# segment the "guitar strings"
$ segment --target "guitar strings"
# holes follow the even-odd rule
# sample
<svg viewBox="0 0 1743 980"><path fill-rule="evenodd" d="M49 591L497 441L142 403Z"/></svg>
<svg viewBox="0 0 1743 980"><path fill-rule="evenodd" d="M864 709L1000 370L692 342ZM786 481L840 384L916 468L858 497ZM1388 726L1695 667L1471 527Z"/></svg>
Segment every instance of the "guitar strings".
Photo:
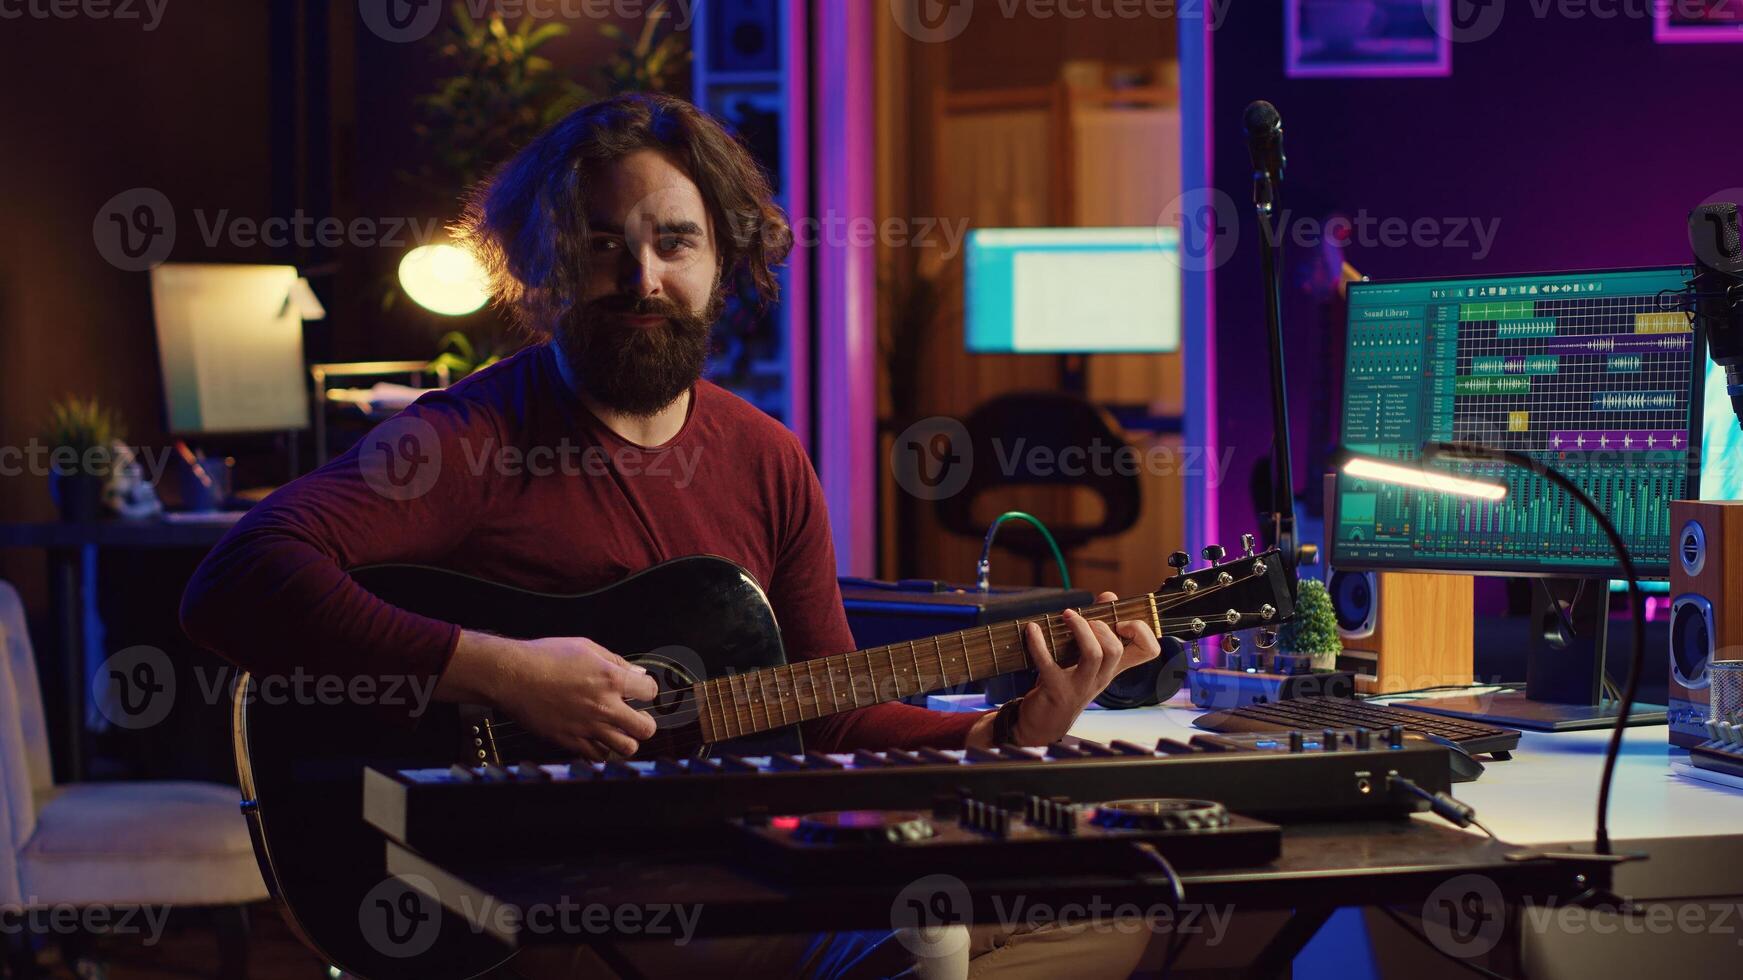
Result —
<svg viewBox="0 0 1743 980"><path fill-rule="evenodd" d="M1142 611L1148 611L1152 597L1156 599L1158 612L1166 604L1170 608L1188 601L1199 600L1212 593L1259 576L1263 573L1253 573L1228 582L1202 588L1195 592L1169 598L1165 604L1161 597L1153 594L1107 603L1093 605L1077 610L1089 619L1098 619L1104 612L1113 616L1116 622L1126 621L1119 619L1121 604L1130 604ZM714 700L724 706L730 702L735 720L748 716L751 724L759 726L756 731L768 730L757 722L751 709L756 705L762 705L764 717L769 717L767 689L759 679L755 691L750 693L760 696L753 698L732 690L729 684ZM678 696L658 705L663 710L677 710L687 708L695 701L709 702L709 694L696 694L697 688L713 684L719 691L719 685L733 677L746 679L755 674L778 670L779 666L737 675L729 675L703 681L689 687L670 692ZM1014 626L1021 627L1030 622L1046 624L1046 637L1050 646L1056 649L1061 641L1068 641L1075 646L1075 635L1073 629L1061 619L1056 625L1054 615L1050 614L1036 619L989 625L993 630ZM976 647L969 647L969 631L961 631L955 635L963 638L962 664L973 674L973 661L981 654L991 655L995 671L998 666L997 643L990 637L975 635L972 640ZM867 655L867 671L872 670L869 657L875 651L881 651L887 657L893 657L895 646L906 645L913 647L911 643L888 645L803 661L799 664L809 665L839 657L848 675L849 682L853 682L853 669L849 658L855 654ZM1163 635L1172 636L1174 628L1193 628L1203 617L1177 617L1161 619L1164 626ZM492 724L492 731L508 737L518 737L527 734L518 730L521 726L513 721ZM811 666L805 666L806 675L812 682L813 689L817 688ZM793 723L784 720L767 727L780 727ZM1261 615L1257 613L1236 614L1242 619ZM838 704L840 698L831 696L831 704ZM776 679L776 694L780 693L778 673ZM833 676L826 666L826 676ZM796 664L789 664L789 673ZM871 704L884 703L875 699ZM857 697L855 707L870 706L857 704Z"/></svg>
<svg viewBox="0 0 1743 980"><path fill-rule="evenodd" d="M892 644L802 661L797 664L779 665L737 675L727 675L702 681L688 687L668 692L677 696L656 706L665 711L685 709L698 701L708 704L719 703L723 708L730 703L734 720L740 721L740 729L747 727L743 719L747 719L756 732L795 723L783 720L766 726L756 720L751 707L760 704L765 718L771 718L766 686L759 680L754 691L745 691L760 697L752 697L719 685L733 677L748 679L751 675L775 671L786 665L791 676L793 667L804 666L805 674L814 690L818 687L810 665L840 657L851 684L854 670L849 659L854 653L867 655L867 671L872 670L869 657L875 651L893 659L896 646L910 646L913 657L923 656L915 644L923 641L913 641L908 643ZM1136 612L1148 612L1153 598L1158 612L1191 601L1200 600L1213 593L1259 576L1263 573L1253 573L1228 582L1204 587L1194 592L1166 598L1153 594L1088 606L1077 610L1084 618L1100 621L1103 614L1111 615L1116 622L1149 620L1141 615L1122 620L1121 605L1130 604ZM1044 624L1044 635L1056 659L1061 641L1075 646L1075 630L1061 618L1048 614L1042 617L1010 623L990 624L990 629L1018 628L1019 635L1024 634L1028 623ZM989 636L968 637L971 632L978 634L980 630L958 632L962 646L960 661L972 677L974 662L983 654L992 656L992 667L997 668L999 658L996 641ZM1164 636L1174 636L1176 629L1193 630L1192 636L1199 636L1194 625L1210 622L1202 617L1160 617ZM532 734L521 730L519 722L505 721L492 724L492 731L500 739L519 738ZM714 684L719 696L711 698L708 693L697 694L697 689ZM1261 613L1237 613L1241 621L1251 617L1263 618ZM841 700L831 690L830 705L838 705ZM870 704L885 703L892 699L874 700ZM780 694L778 673L776 679L776 693ZM825 674L832 678L833 672L826 666ZM851 709L835 708L826 714ZM871 706L858 704L855 696L855 707ZM819 704L823 703L821 699L812 699ZM935 649L935 656L943 651ZM728 733L725 737L738 737ZM954 653L952 662L957 662Z"/></svg>
<svg viewBox="0 0 1743 980"><path fill-rule="evenodd" d="M725 706L728 702L732 705L734 719L749 715L752 725L759 725L750 709L754 705L763 705L765 718L769 716L766 688L759 679L754 694L762 696L758 698L747 697L728 686L714 700ZM697 688L712 684L717 686L733 677L746 679L755 674L778 670L779 666L746 673L711 679L671 692L678 696L659 705L664 710L674 710L686 708L696 701L709 702L709 694L695 694ZM1143 596L1085 607L1079 610L1087 619L1098 619L1104 612L1114 616L1116 622L1121 622L1119 608L1121 604L1132 604L1141 611L1147 611L1152 598L1157 599L1158 612L1164 606L1163 597L1148 594ZM1046 636L1050 646L1056 648L1062 640L1076 644L1073 629L1061 619L1057 625L1053 613L1040 618L1012 623L990 624L990 628L999 629L1015 626L1021 627L1030 622L1046 623ZM963 640L962 662L972 675L973 660L981 654L992 656L994 669L998 667L997 644L989 637L975 635L972 641L977 647L968 647L968 634L976 630L957 633ZM855 654L867 655L867 671L872 670L868 656L875 651L881 651L887 656L893 656L895 646L914 644L893 644L802 661L799 664L808 665L840 657L851 683L853 676L850 657ZM1188 601L1196 601L1212 593L1259 576L1263 573L1253 573L1228 582L1202 588L1195 592L1170 598L1165 604L1170 608ZM1174 628L1191 628L1201 621L1202 617L1162 618L1163 635L1172 636ZM529 733L519 731L521 726L514 722L493 723L492 730L509 737L519 737ZM816 689L815 678L810 675L813 668L806 666L806 675ZM1242 619L1261 615L1257 613L1236 614ZM783 720L768 727L780 727L792 723ZM839 703L840 698L832 697L831 704ZM795 664L788 664L790 674ZM826 669L826 675L832 676L832 672ZM777 694L779 679L776 674ZM870 706L857 704L857 698L855 707ZM768 730L758 726L757 731ZM871 704L884 703L874 700Z"/></svg>

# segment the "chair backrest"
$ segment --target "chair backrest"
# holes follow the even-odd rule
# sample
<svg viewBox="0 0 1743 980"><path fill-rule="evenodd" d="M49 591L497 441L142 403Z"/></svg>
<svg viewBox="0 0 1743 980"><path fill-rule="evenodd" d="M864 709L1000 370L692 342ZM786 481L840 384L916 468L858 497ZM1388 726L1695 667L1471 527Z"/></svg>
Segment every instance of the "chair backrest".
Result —
<svg viewBox="0 0 1743 980"><path fill-rule="evenodd" d="M53 787L46 728L34 656L27 629L23 605L16 590L8 583L0 582L0 905L22 902L16 859L18 851L34 832L37 795Z"/></svg>
<svg viewBox="0 0 1743 980"><path fill-rule="evenodd" d="M1080 396L1055 390L1007 393L978 406L963 422L972 446L972 468L962 491L937 500L939 521L951 532L977 538L985 534L985 523L974 520L975 499L992 489L1015 486L1066 486L1086 488L1102 500L1103 518L1096 524L1069 524L1059 515L1039 514L1062 546L1068 549L1095 538L1123 533L1135 524L1140 514L1142 493L1140 475L1130 459L1113 466L1114 454L1130 446L1122 431L1106 412ZM999 543L1025 553L1045 553L1044 543L1025 528L1009 524L1000 533Z"/></svg>

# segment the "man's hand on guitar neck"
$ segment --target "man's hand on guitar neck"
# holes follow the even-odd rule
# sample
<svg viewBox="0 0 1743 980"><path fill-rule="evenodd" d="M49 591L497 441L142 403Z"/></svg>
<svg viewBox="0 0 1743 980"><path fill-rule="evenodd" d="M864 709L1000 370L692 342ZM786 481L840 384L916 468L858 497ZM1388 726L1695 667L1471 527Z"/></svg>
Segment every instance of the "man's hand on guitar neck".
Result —
<svg viewBox="0 0 1743 980"><path fill-rule="evenodd" d="M1072 609L1063 614L1078 652L1078 662L1069 668L1058 665L1038 623L1030 623L1025 629L1026 646L1038 676L1034 687L1024 697L1013 735L1018 744L1032 746L1048 745L1064 737L1086 706L1122 671L1151 660L1160 655L1160 644L1149 623L1141 620L1122 620L1113 625L1085 619ZM967 745L992 747L995 712L987 712L968 734ZM1107 591L1095 597L1098 604L1117 602L1116 594Z"/></svg>
<svg viewBox="0 0 1743 980"><path fill-rule="evenodd" d="M652 701L658 694L658 685L645 671L588 639L571 637L518 640L465 630L435 691L438 700L484 703L500 709L541 737L592 761L602 761L613 753L633 757L641 740L654 736L657 726L651 714L630 707L628 700Z"/></svg>

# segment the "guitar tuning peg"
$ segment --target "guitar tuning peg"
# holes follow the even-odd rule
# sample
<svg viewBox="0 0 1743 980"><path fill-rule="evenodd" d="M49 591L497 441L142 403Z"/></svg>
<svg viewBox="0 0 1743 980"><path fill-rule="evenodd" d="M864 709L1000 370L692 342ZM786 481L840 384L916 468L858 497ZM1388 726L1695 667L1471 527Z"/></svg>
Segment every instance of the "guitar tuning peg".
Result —
<svg viewBox="0 0 1743 980"><path fill-rule="evenodd" d="M1241 540L1245 557L1253 557L1256 539L1252 533L1242 533Z"/></svg>
<svg viewBox="0 0 1743 980"><path fill-rule="evenodd" d="M1225 654L1232 655L1238 652L1242 645L1239 636L1232 633L1224 634L1221 643L1221 649Z"/></svg>
<svg viewBox="0 0 1743 980"><path fill-rule="evenodd" d="M1190 563L1190 558L1188 554L1182 551L1174 551L1167 559L1167 563L1171 568L1175 569L1176 576L1183 574L1186 568Z"/></svg>
<svg viewBox="0 0 1743 980"><path fill-rule="evenodd" d="M1276 646L1278 639L1278 635L1277 631L1268 629L1262 629L1257 631L1256 638L1257 645L1260 649L1269 650Z"/></svg>
<svg viewBox="0 0 1743 980"><path fill-rule="evenodd" d="M1214 566L1224 558L1226 554L1226 549L1222 546L1218 544L1211 544L1204 547L1201 552L1203 558L1213 566Z"/></svg>

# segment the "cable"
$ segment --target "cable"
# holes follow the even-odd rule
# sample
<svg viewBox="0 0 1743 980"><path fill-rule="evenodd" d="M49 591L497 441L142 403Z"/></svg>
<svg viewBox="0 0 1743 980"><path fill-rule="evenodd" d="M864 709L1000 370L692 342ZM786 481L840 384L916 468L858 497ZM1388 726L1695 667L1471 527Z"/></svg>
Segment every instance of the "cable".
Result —
<svg viewBox="0 0 1743 980"><path fill-rule="evenodd" d="M1015 518L1027 521L1037 529L1051 550L1059 570L1063 590L1071 588L1070 576L1065 559L1054 537L1042 521L1027 512L1017 511L1007 511L998 516L989 527L983 545L983 549L977 567L977 589L985 593L990 587L990 552L999 527L1008 519Z"/></svg>
<svg viewBox="0 0 1743 980"><path fill-rule="evenodd" d="M1498 843L1505 843L1488 828L1477 820L1474 808L1445 793L1430 792L1409 778L1393 774L1388 777L1389 788L1400 788L1428 802L1432 812L1462 829L1474 825L1490 838Z"/></svg>
<svg viewBox="0 0 1743 980"><path fill-rule="evenodd" d="M1535 579L1550 606L1556 613L1566 636L1571 640L1578 638L1579 634L1572 621L1570 611L1577 609L1590 579L1579 579L1573 596L1564 606L1551 591L1545 579ZM1607 675L1607 662L1600 662L1599 669L1602 697L1612 702L1620 700L1620 692ZM1607 615L1601 614L1599 629L1607 629Z"/></svg>
<svg viewBox="0 0 1743 980"><path fill-rule="evenodd" d="M1639 586L1639 576L1630 553L1611 520L1582 489L1554 468L1524 453L1469 443L1432 442L1424 445L1425 458L1441 458L1454 460L1500 462L1533 472L1557 486L1585 510L1602 531L1616 554L1626 579L1633 616L1632 649L1626 681L1617 707L1616 718L1606 749L1598 796L1594 848L1598 854L1613 854L1608 827L1608 814L1615 771L1633 703L1638 694L1644 663L1645 633L1645 597Z"/></svg>
<svg viewBox="0 0 1743 980"><path fill-rule="evenodd" d="M1389 918L1401 929L1448 961L1479 975L1496 980L1512 980L1504 975L1454 955L1438 946L1424 933L1408 924L1406 920L1394 910L1388 907L1380 907L1379 910Z"/></svg>
<svg viewBox="0 0 1743 980"><path fill-rule="evenodd" d="M1491 839L1499 843L1504 843L1493 831L1473 816L1470 819L1471 824L1476 827Z"/></svg>
<svg viewBox="0 0 1743 980"><path fill-rule="evenodd" d="M1177 913L1185 903L1184 887L1179 875L1163 854L1149 842L1138 842L1132 846L1143 854L1165 874L1168 879L1173 900L1173 909ZM1171 926L1173 933L1160 971L1163 980L1169 976L1175 959L1185 944L1185 934L1181 932L1179 920L1176 915Z"/></svg>
<svg viewBox="0 0 1743 980"><path fill-rule="evenodd" d="M1185 902L1184 887L1179 875L1164 855L1149 842L1137 842L1132 846L1151 860L1168 878L1174 907L1177 911Z"/></svg>
<svg viewBox="0 0 1743 980"><path fill-rule="evenodd" d="M1171 927L1173 934L1170 939L1160 971L1161 980L1168 980L1176 961L1189 941L1189 935L1180 930L1180 925L1177 920Z"/></svg>

